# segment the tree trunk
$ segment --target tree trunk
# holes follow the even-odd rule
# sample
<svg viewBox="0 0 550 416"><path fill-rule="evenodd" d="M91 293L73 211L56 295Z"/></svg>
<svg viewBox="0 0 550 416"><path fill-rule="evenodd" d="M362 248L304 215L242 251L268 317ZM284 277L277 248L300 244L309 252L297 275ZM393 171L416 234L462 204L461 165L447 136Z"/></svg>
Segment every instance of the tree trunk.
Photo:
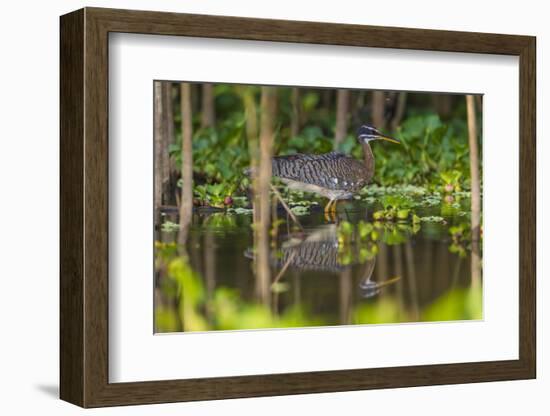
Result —
<svg viewBox="0 0 550 416"><path fill-rule="evenodd" d="M471 95L466 96L467 108L468 129L470 158L471 195L471 211L472 213L471 226L473 234L472 236L475 241L479 239L481 204L481 197L479 173L479 155L477 133L477 126L476 119L474 97Z"/></svg>
<svg viewBox="0 0 550 416"><path fill-rule="evenodd" d="M405 305L404 296L403 279L404 275L403 264L403 260L402 245L398 244L393 246L394 270L394 275L400 278L396 284L397 299L398 299L400 315L400 319L403 319L405 315Z"/></svg>
<svg viewBox="0 0 550 416"><path fill-rule="evenodd" d="M333 90L331 89L322 89L321 94L321 107L327 111L330 111L332 107L333 93L332 95Z"/></svg>
<svg viewBox="0 0 550 416"><path fill-rule="evenodd" d="M336 121L335 133L334 148L336 148L342 143L345 138L347 134L348 128L348 112L349 108L350 94L349 90L341 89L337 91Z"/></svg>
<svg viewBox="0 0 550 416"><path fill-rule="evenodd" d="M271 161L274 138L274 126L277 98L276 93L276 89L272 87L262 87L262 91L260 109L261 113L260 126L259 157L259 164L258 168L255 195L257 195L256 204L258 213L257 216L258 221L254 228L256 233L258 293L263 302L267 304L269 300L270 269L269 264L269 236L270 202L269 193L271 178Z"/></svg>
<svg viewBox="0 0 550 416"><path fill-rule="evenodd" d="M477 132L477 126L474 96L468 94L466 97L468 128L470 163L471 192L471 227L473 248L472 253L472 285L480 285L481 274L479 246L481 219L481 194L480 185L479 162L479 154Z"/></svg>
<svg viewBox="0 0 550 416"><path fill-rule="evenodd" d="M215 111L214 88L214 84L204 83L202 86L202 100L201 123L201 127L213 127L215 124Z"/></svg>
<svg viewBox="0 0 550 416"><path fill-rule="evenodd" d="M189 83L190 88L191 102L191 114L199 114L201 111L201 84L197 83Z"/></svg>
<svg viewBox="0 0 550 416"><path fill-rule="evenodd" d="M448 119L452 112L452 104L453 96L446 94L433 94L432 99L437 112L442 119Z"/></svg>
<svg viewBox="0 0 550 416"><path fill-rule="evenodd" d="M174 196L175 184L173 178L173 165L169 153L169 146L173 142L174 132L174 120L172 98L172 83L159 81L155 83L155 123L154 128L155 140L154 173L155 177L154 181L155 193L155 209L158 211L162 205L172 204L175 203L175 194Z"/></svg>
<svg viewBox="0 0 550 416"><path fill-rule="evenodd" d="M300 88L294 87L291 92L291 104L292 110L291 117L291 121L290 134L292 138L298 135L300 130Z"/></svg>
<svg viewBox="0 0 550 416"><path fill-rule="evenodd" d="M386 280L390 278L388 246L383 243L379 245L379 251L376 258L376 266L375 270L376 274L376 280L380 282Z"/></svg>
<svg viewBox="0 0 550 416"><path fill-rule="evenodd" d="M384 115L385 111L385 93L382 91L373 91L372 96L372 122L375 127L380 129L385 126L385 119Z"/></svg>
<svg viewBox="0 0 550 416"><path fill-rule="evenodd" d="M191 87L189 83L181 83L181 109L182 131L182 166L181 173L182 181L180 211L180 229L179 240L180 244L184 244L187 238L188 228L190 224L192 215L193 189L193 169L192 146L192 134Z"/></svg>
<svg viewBox="0 0 550 416"><path fill-rule="evenodd" d="M248 148L250 159L252 193L252 204L255 205L256 196L257 167L259 163L258 134L258 125L256 104L251 87L242 87L240 91L245 111L246 121L246 132ZM255 208L253 211L253 222L255 225L258 221L257 216L258 212ZM256 258L253 262L256 263Z"/></svg>
<svg viewBox="0 0 550 416"><path fill-rule="evenodd" d="M370 115L365 104L366 100L366 90L361 90L355 93L350 93L352 97L351 120L353 124L358 126L366 123Z"/></svg>
<svg viewBox="0 0 550 416"><path fill-rule="evenodd" d="M405 112L406 107L406 103L407 93L405 92L401 92L398 94L397 101L394 115L391 122L391 131L395 131L400 124Z"/></svg>
<svg viewBox="0 0 550 416"><path fill-rule="evenodd" d="M417 283L417 279L415 267L413 250L411 241L410 240L405 243L405 258L407 270L407 277L409 288L413 318L417 322L420 316L419 301Z"/></svg>
<svg viewBox="0 0 550 416"><path fill-rule="evenodd" d="M175 193L177 189L175 177L178 176L173 174L175 169L174 165L170 158L169 149L174 140L174 120L173 107L172 82L162 82L163 106L163 139L162 162L162 172L163 190L162 203L166 205L171 205L176 203Z"/></svg>
<svg viewBox="0 0 550 416"><path fill-rule="evenodd" d="M204 259L204 275L206 286L206 313L207 319L210 325L214 325L214 311L212 306L216 285L216 266L217 262L216 249L216 241L214 233L210 228L205 232L203 249Z"/></svg>
<svg viewBox="0 0 550 416"><path fill-rule="evenodd" d="M160 207L162 204L162 193L163 189L162 176L162 163L163 141L163 130L162 125L163 111L162 88L162 83L157 80L154 84L154 108L155 112L154 117L154 197L155 219L157 222L160 217Z"/></svg>
<svg viewBox="0 0 550 416"><path fill-rule="evenodd" d="M339 273L339 288L340 324L346 325L351 323L352 307L353 296L352 283L352 272L351 267Z"/></svg>

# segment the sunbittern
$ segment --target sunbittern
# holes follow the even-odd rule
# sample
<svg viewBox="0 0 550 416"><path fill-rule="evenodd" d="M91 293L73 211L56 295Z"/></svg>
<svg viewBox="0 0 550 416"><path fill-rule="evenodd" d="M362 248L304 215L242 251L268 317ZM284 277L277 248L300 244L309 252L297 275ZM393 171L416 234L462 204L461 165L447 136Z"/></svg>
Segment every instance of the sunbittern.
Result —
<svg viewBox="0 0 550 416"><path fill-rule="evenodd" d="M361 190L373 178L375 166L374 158L369 142L380 139L397 143L401 141L383 134L375 127L368 125L363 125L358 129L357 138L363 147L364 161L360 161L348 155L338 152L332 152L324 154L298 154L283 156L277 156L272 159L272 175L279 178L291 189L319 194L329 200L324 210L326 215L336 212L336 201L343 199L348 199Z"/></svg>

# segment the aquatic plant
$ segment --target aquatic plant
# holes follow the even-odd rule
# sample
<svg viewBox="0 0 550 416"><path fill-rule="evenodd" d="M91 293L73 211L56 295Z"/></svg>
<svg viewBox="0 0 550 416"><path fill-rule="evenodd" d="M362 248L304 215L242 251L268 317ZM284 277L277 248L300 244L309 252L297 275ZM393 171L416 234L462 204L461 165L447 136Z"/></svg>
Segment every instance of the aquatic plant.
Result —
<svg viewBox="0 0 550 416"><path fill-rule="evenodd" d="M233 192L234 193L237 187L236 183L221 182L219 183L196 185L193 190L195 198L195 205L221 208L230 207L234 204Z"/></svg>

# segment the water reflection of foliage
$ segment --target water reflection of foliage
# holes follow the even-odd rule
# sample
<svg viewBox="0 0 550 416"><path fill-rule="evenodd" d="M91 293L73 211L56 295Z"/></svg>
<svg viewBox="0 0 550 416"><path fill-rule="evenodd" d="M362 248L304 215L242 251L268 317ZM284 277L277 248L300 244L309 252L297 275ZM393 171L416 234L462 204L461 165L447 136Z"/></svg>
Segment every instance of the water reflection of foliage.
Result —
<svg viewBox="0 0 550 416"><path fill-rule="evenodd" d="M470 218L469 208L470 198L469 192L454 189L447 191L431 190L427 187L412 185L395 185L389 186L369 185L355 197L355 201L342 203L343 207L340 211L340 217L345 219L347 214L366 204L372 211L372 219L383 222L402 222L407 221L416 224L422 222L437 222L446 223L446 219L460 217L462 222L467 222ZM319 199L303 193L283 188L279 190L295 215L305 215L320 211ZM231 222L234 214L244 214L251 215L253 210L248 207L248 200L244 197L233 197L232 206L218 213L212 213L212 208L203 208L202 211L208 214L205 218L212 218L213 223L226 221ZM163 231L177 231L177 225L165 220L162 225ZM215 185L205 185L197 187L203 189ZM216 192L215 198L222 199ZM228 220L222 219L225 214ZM457 184L457 189L461 188ZM282 206L278 206L281 211ZM214 203L209 206L217 205Z"/></svg>
<svg viewBox="0 0 550 416"><path fill-rule="evenodd" d="M433 321L473 320L482 318L482 293L480 288L456 288L450 290L441 296L428 306L421 311L419 319L415 319L413 314L409 311L401 307L398 300L392 296L384 297L377 302L359 305L354 311L354 324L377 324L402 322Z"/></svg>
<svg viewBox="0 0 550 416"><path fill-rule="evenodd" d="M302 303L295 304L280 312L275 311L266 303L244 300L237 290L221 286L214 289L213 293L208 295L201 276L190 267L187 256L179 254L176 243L157 243L156 267L161 276L158 287L160 294L156 303L155 320L156 332L225 330L268 328L285 328L315 326L335 324L322 315L314 314ZM481 287L461 288L457 287L446 292L430 304L425 307L417 314L414 309L406 308L395 294L387 294L373 302L360 303L352 307L349 324L372 324L423 321L433 321L480 319L482 315ZM375 243L370 236L360 244L373 248ZM275 293L281 287L276 285L272 289ZM365 256L372 258L372 253Z"/></svg>
<svg viewBox="0 0 550 416"><path fill-rule="evenodd" d="M371 243L371 252L375 255L378 251L376 243L380 241L387 245L392 245L401 244L405 242L413 235L419 232L421 228L419 223L393 222L385 222L377 221L373 222L359 221L356 225L346 221L339 223L338 234L342 249L344 249L352 242L367 242Z"/></svg>
<svg viewBox="0 0 550 416"><path fill-rule="evenodd" d="M155 316L156 330L160 332L189 331L224 330L267 328L284 328L323 325L323 320L311 316L303 306L297 305L288 308L281 314L274 314L268 305L255 302L246 302L241 299L238 291L223 287L216 288L212 297L208 299L203 283L203 279L190 267L187 257L175 255L178 247L174 244L158 244L157 267L166 269L165 278L162 282L161 287L163 294L176 300L175 304L171 307L166 303L157 304Z"/></svg>

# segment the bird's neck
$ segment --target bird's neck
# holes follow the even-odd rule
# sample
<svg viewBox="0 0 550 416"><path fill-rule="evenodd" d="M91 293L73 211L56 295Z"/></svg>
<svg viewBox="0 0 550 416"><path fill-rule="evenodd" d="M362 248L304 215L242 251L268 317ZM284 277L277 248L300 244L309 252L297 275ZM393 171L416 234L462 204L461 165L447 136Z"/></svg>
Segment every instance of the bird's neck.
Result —
<svg viewBox="0 0 550 416"><path fill-rule="evenodd" d="M373 177L375 168L375 164L374 157L372 150L368 142L364 142L363 144L362 142L364 157L364 161L367 171L368 180L369 180Z"/></svg>

